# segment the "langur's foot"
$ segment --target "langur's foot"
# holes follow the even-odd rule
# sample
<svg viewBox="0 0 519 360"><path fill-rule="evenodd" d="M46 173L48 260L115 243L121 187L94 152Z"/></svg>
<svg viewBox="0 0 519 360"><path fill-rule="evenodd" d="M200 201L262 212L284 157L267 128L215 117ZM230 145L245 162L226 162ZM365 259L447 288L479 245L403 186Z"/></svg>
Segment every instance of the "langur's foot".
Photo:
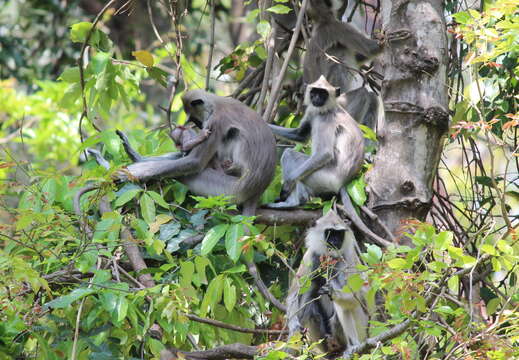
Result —
<svg viewBox="0 0 519 360"><path fill-rule="evenodd" d="M145 181L153 177L155 168L153 162L141 162L137 163L134 163L120 169L116 172L114 176L116 180L121 182L130 181L134 182L139 181Z"/></svg>
<svg viewBox="0 0 519 360"><path fill-rule="evenodd" d="M285 201L281 202L277 202L265 204L264 206L268 208L275 209L287 209L294 208L300 205L299 203L293 203L288 201Z"/></svg>

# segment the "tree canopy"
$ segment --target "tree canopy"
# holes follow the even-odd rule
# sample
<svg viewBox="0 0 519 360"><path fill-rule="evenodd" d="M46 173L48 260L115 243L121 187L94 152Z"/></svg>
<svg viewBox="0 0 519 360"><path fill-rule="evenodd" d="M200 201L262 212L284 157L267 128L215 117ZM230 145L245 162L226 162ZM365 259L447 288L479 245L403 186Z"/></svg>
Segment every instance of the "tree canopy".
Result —
<svg viewBox="0 0 519 360"><path fill-rule="evenodd" d="M279 211L260 208L255 216L244 216L227 196L203 197L192 195L184 184L170 178L147 182L114 182L115 174L131 162L115 130L124 130L135 149L147 157L177 151L169 135L172 128L187 123L181 99L186 90L198 88L236 98L256 111L267 121L288 127L297 127L302 117L302 78L304 57L313 22L305 13L306 1L271 0L259 1L222 0L102 1L7 0L0 10L0 306L0 359L157 359L168 356L192 359L255 358L259 359L320 358L303 333L288 338L284 305L291 281L301 262L306 229L335 204L336 199L315 198L299 209ZM355 292L369 284L366 299L371 311L368 339L354 348L352 359L511 359L519 357L518 212L519 207L518 78L519 31L517 1L422 1L338 1L339 20L353 22L362 31L384 43L383 53L365 75L384 104L387 116L377 129L361 126L368 145L362 172L345 187L357 210L380 236L391 237L391 245L384 247L358 232L362 263L342 291ZM273 201L280 195L282 175L278 165L274 180L261 197L261 205ZM86 154L89 148L98 149L109 162L108 170ZM415 73L394 83L396 72L405 73L412 64L418 64ZM405 107L389 100L395 94L409 97ZM430 8L441 10L436 20L424 15ZM309 154L312 145L298 144L295 148ZM439 42L447 46L434 52L427 46ZM405 25L395 21L399 15L409 20ZM394 201L389 189L401 189ZM432 105L418 109L420 100ZM413 35L399 31L408 26ZM436 96L426 93L428 84Z"/></svg>

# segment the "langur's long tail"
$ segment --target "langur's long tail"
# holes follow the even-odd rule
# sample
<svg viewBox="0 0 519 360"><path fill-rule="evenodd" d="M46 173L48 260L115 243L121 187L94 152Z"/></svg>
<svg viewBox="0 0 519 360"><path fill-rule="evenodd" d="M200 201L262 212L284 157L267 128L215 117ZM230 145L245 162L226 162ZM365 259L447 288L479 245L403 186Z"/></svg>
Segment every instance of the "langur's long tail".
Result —
<svg viewBox="0 0 519 360"><path fill-rule="evenodd" d="M343 204L343 210L345 214L356 227L363 233L368 236L380 246L387 247L393 244L393 243L384 239L371 231L364 223L361 218L357 214L349 196L347 192L343 187L340 191L341 200Z"/></svg>

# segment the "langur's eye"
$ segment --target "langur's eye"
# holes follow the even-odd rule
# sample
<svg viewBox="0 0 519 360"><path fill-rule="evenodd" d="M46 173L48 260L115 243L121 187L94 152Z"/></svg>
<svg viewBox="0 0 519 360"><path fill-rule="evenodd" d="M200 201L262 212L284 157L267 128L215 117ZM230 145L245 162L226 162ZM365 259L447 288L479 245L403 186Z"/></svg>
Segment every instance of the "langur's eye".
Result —
<svg viewBox="0 0 519 360"><path fill-rule="evenodd" d="M191 101L190 105L193 107L200 105L203 105L204 104L203 100L199 99L197 99L192 101Z"/></svg>

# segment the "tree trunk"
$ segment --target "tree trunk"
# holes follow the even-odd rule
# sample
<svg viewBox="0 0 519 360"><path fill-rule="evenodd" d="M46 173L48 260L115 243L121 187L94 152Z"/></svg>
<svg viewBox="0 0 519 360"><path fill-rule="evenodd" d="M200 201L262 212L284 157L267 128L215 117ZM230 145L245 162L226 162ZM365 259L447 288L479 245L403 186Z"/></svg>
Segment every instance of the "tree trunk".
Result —
<svg viewBox="0 0 519 360"><path fill-rule="evenodd" d="M442 1L438 0L413 1L405 0L382 0L382 24L386 41L384 53L381 58L384 76L382 87L382 96L385 112L385 119L378 129L379 145L373 169L367 173L368 188L370 195L370 206L392 232L396 233L403 220L410 218L424 219L431 205L432 193L432 184L437 168L442 148L444 134L448 128L447 71L448 54L446 29Z"/></svg>

